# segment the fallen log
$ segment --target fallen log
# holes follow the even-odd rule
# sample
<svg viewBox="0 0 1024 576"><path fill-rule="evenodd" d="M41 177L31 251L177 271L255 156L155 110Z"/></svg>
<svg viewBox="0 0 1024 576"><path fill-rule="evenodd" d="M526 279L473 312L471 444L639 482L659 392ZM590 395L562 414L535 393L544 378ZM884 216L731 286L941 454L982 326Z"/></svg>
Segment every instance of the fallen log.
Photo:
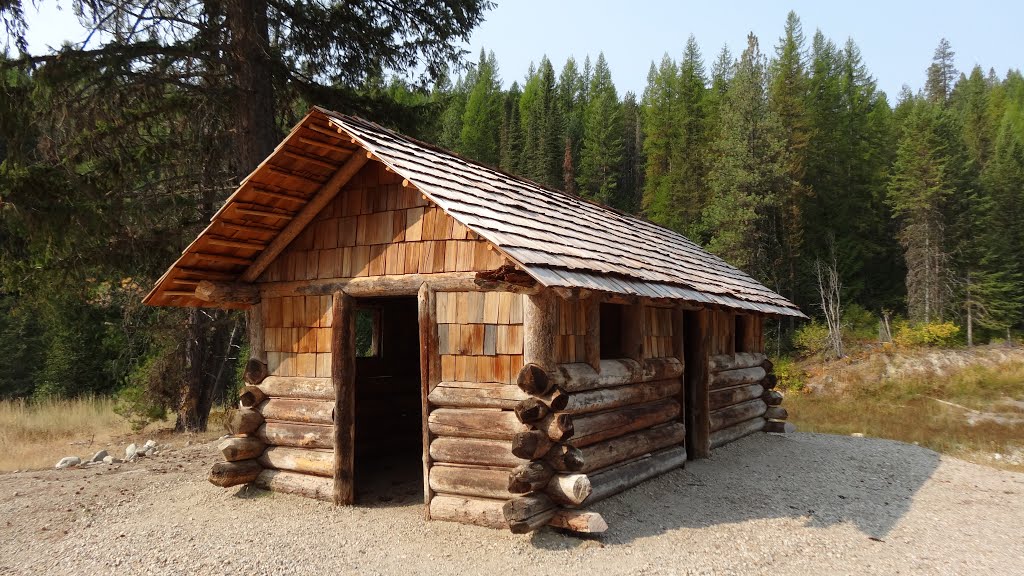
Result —
<svg viewBox="0 0 1024 576"><path fill-rule="evenodd" d="M602 470L596 472L590 475L592 490L591 496L584 501L583 505L589 505L626 490L654 477L683 466L686 460L686 450L682 447L673 447L668 449L655 452L632 461Z"/></svg>
<svg viewBox="0 0 1024 576"><path fill-rule="evenodd" d="M294 398L316 400L334 400L335 397L332 378L293 377L269 376L258 385L265 396L273 398Z"/></svg>
<svg viewBox="0 0 1024 576"><path fill-rule="evenodd" d="M521 423L526 424L538 421L546 416L549 412L549 406L540 399L535 397L531 397L519 402L514 409L514 414Z"/></svg>
<svg viewBox="0 0 1024 576"><path fill-rule="evenodd" d="M448 466L441 464L436 464L430 468L429 479L430 488L437 493L453 494L498 499L508 499L514 496L508 489L508 479L510 473L508 469L481 468L461 466Z"/></svg>
<svg viewBox="0 0 1024 576"><path fill-rule="evenodd" d="M248 408L241 408L230 411L225 425L230 434L235 435L248 435L254 433L260 426L264 420L263 416L258 411Z"/></svg>
<svg viewBox="0 0 1024 576"><path fill-rule="evenodd" d="M329 502L333 501L333 494L334 482L332 478L270 469L261 471L254 483L257 487L275 492L295 495Z"/></svg>
<svg viewBox="0 0 1024 576"><path fill-rule="evenodd" d="M266 447L265 443L258 438L247 436L236 437L228 438L218 444L218 450L220 450L226 461L232 462L253 459L259 457L263 452Z"/></svg>
<svg viewBox="0 0 1024 576"><path fill-rule="evenodd" d="M582 454L583 465L580 471L589 472L603 468L638 457L644 454L683 443L685 438L685 426L679 422L673 422L600 442L580 449Z"/></svg>
<svg viewBox="0 0 1024 576"><path fill-rule="evenodd" d="M711 412L710 417L710 430L713 432L747 421L753 418L759 417L765 414L767 406L759 397L758 398Z"/></svg>
<svg viewBox="0 0 1024 576"><path fill-rule="evenodd" d="M782 393L776 390L768 390L763 393L762 397L765 402L770 406L777 406L782 403L784 398Z"/></svg>
<svg viewBox="0 0 1024 576"><path fill-rule="evenodd" d="M675 358L668 357L647 359L640 361L628 359L601 359L599 371L585 363L560 364L547 375L553 385L565 392L579 392L652 381L679 378L683 371L683 363Z"/></svg>
<svg viewBox="0 0 1024 576"><path fill-rule="evenodd" d="M309 424L296 424L281 422L267 422L257 430L257 436L269 445L278 446L286 446L302 448L322 449L333 448L334 444L334 431L333 426L328 426Z"/></svg>
<svg viewBox="0 0 1024 576"><path fill-rule="evenodd" d="M709 389L714 390L756 383L764 379L766 375L763 369L759 366L754 367L724 371L713 374L710 379Z"/></svg>
<svg viewBox="0 0 1024 576"><path fill-rule="evenodd" d="M255 386L260 384L269 376L269 372L267 364L258 358L250 358L246 364L243 373L243 379L246 384Z"/></svg>
<svg viewBox="0 0 1024 576"><path fill-rule="evenodd" d="M254 481L264 468L255 460L241 460L243 461L222 462L218 462L214 464L208 477L209 482L220 487L227 487L249 483Z"/></svg>
<svg viewBox="0 0 1024 576"><path fill-rule="evenodd" d="M513 438L511 444L511 451L514 456L528 460L533 460L543 457L551 448L553 444L547 433L540 430L531 430L529 431L517 433Z"/></svg>
<svg viewBox="0 0 1024 576"><path fill-rule="evenodd" d="M541 490L547 485L554 474L554 470L550 465L543 461L533 461L519 465L513 469L508 478L508 490L512 493L526 493Z"/></svg>
<svg viewBox="0 0 1024 576"><path fill-rule="evenodd" d="M575 432L574 423L572 416L565 413L554 413L533 424L537 429L545 433L552 441L563 441L568 438L574 436Z"/></svg>
<svg viewBox="0 0 1024 576"><path fill-rule="evenodd" d="M709 392L709 406L711 410L716 410L760 397L764 394L764 387L760 384L752 384L712 391Z"/></svg>
<svg viewBox="0 0 1024 576"><path fill-rule="evenodd" d="M507 385L480 383L440 382L429 394L428 399L434 406L443 407L514 409L519 402L526 400L529 396L515 385Z"/></svg>
<svg viewBox="0 0 1024 576"><path fill-rule="evenodd" d="M249 384L246 384L240 393L239 398L239 403L242 408L254 408L265 400L266 396L258 386Z"/></svg>
<svg viewBox="0 0 1024 576"><path fill-rule="evenodd" d="M485 466L514 467L524 463L524 459L515 456L511 450L511 443L507 441L483 439L439 437L430 442L429 453L434 462L468 464Z"/></svg>
<svg viewBox="0 0 1024 576"><path fill-rule="evenodd" d="M556 444L543 459L555 470L562 472L573 472L581 470L584 465L583 453L578 448L565 444Z"/></svg>
<svg viewBox="0 0 1024 576"><path fill-rule="evenodd" d="M786 420L788 417L788 412L785 407L779 406L769 406L764 414L765 419L776 420Z"/></svg>
<svg viewBox="0 0 1024 576"><path fill-rule="evenodd" d="M333 423L334 401L320 400L271 398L260 404L259 409L265 419L300 423L329 425Z"/></svg>
<svg viewBox="0 0 1024 576"><path fill-rule="evenodd" d="M665 398L678 396L681 389L681 383L679 379L672 379L624 386L578 393L568 394L568 398L564 411L572 415L604 411L628 405L651 402Z"/></svg>
<svg viewBox="0 0 1024 576"><path fill-rule="evenodd" d="M470 524L499 529L508 527L502 508L507 500L488 499L441 494L437 494L431 499L429 507L431 520L449 521Z"/></svg>
<svg viewBox="0 0 1024 576"><path fill-rule="evenodd" d="M752 419L718 431L711 434L709 439L712 450L713 449L763 429L766 421L763 417L757 417Z"/></svg>
<svg viewBox="0 0 1024 576"><path fill-rule="evenodd" d="M583 503L592 493L592 486L588 475L581 473L574 473L570 474L555 474L543 491L556 503L568 506L577 506Z"/></svg>
<svg viewBox="0 0 1024 576"><path fill-rule="evenodd" d="M506 410L482 409L438 408L432 410L428 418L428 426L431 433L438 436L464 437L489 439L510 440L518 433L528 431L529 427L519 422L514 413Z"/></svg>
<svg viewBox="0 0 1024 576"><path fill-rule="evenodd" d="M552 389L553 385L543 367L533 363L526 363L520 371L517 377L517 385L521 390L530 395L537 396L542 396L548 393Z"/></svg>
<svg viewBox="0 0 1024 576"><path fill-rule="evenodd" d="M549 526L560 529L580 533L603 533L608 529L608 525L600 514L595 512L562 509L557 510L549 522Z"/></svg>
<svg viewBox="0 0 1024 576"><path fill-rule="evenodd" d="M569 442L572 445L580 448L635 431L648 428L671 421L679 416L681 408L678 401L670 398L647 404L633 405L603 412L577 416L573 423L575 432Z"/></svg>
<svg viewBox="0 0 1024 576"><path fill-rule="evenodd" d="M330 450L323 450L277 446L271 446L265 450L258 460L265 468L329 477L333 476L334 453Z"/></svg>
<svg viewBox="0 0 1024 576"><path fill-rule="evenodd" d="M710 361L710 371L714 373L718 372L762 366L767 360L765 354L761 353L740 352L735 354L724 354L711 356Z"/></svg>

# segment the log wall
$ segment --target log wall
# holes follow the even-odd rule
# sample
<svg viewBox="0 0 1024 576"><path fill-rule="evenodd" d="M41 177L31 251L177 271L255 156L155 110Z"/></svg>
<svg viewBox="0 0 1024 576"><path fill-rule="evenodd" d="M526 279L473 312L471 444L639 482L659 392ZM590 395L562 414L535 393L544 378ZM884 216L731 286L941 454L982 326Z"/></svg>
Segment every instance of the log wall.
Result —
<svg viewBox="0 0 1024 576"><path fill-rule="evenodd" d="M269 266L260 278L263 283L303 280L487 270L498 268L505 261L501 254L437 207L431 206L415 188L402 186L402 179L378 162L369 162Z"/></svg>

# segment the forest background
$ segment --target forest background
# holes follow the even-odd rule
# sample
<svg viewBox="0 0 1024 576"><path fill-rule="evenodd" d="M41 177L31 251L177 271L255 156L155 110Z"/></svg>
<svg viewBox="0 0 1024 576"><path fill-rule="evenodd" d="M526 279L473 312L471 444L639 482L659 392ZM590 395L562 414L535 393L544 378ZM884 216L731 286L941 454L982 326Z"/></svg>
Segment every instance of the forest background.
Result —
<svg viewBox="0 0 1024 576"><path fill-rule="evenodd" d="M101 38L94 47L66 46L54 54L28 55L21 2L2 0L0 14L6 27L7 51L0 63L0 382L0 398L118 394L124 413L151 419L176 411L179 430L203 429L211 406L233 398L238 360L245 357L244 318L236 313L143 308L139 300L237 184L313 104L361 115L492 166L645 218L679 232L745 270L820 320L802 326L789 321L772 324L770 346L777 356L794 351L840 355L828 332L851 339L962 345L1012 340L1024 322L1024 80L1018 71L955 70L953 46L939 40L924 86L891 97L879 90L854 41L834 42L819 31L808 37L793 12L770 47L751 34L740 53L702 54L692 36L679 52L652 64L644 94L619 93L602 54L554 64L544 56L519 79L506 84L496 58L486 51L467 63L460 47L491 5L475 0L439 4L404 1L310 4L263 0L211 0L198 3L104 0L74 5Z"/></svg>

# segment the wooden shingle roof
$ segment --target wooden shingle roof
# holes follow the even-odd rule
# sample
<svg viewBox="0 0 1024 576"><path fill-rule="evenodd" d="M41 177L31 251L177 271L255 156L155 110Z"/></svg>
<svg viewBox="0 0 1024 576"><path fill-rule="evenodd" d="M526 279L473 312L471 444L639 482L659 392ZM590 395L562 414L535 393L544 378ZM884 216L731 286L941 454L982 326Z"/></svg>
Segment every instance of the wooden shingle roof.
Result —
<svg viewBox="0 0 1024 576"><path fill-rule="evenodd" d="M348 160L365 151L407 180L444 211L489 242L544 286L578 288L621 294L674 299L770 314L804 317L792 303L679 234L643 220L478 164L358 118L315 107L278 147L237 189L202 233L163 276L144 302L155 305L199 306L208 304L189 295L189 289L202 279L234 280L250 278L261 253L306 208L315 204L319 188L329 188Z"/></svg>

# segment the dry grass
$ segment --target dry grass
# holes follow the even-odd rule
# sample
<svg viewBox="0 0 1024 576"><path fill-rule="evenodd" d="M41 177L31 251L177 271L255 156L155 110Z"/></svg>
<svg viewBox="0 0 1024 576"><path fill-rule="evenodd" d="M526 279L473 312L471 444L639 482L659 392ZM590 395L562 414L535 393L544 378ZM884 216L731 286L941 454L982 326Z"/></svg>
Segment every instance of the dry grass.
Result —
<svg viewBox="0 0 1024 576"><path fill-rule="evenodd" d="M115 400L99 396L65 400L61 399L0 401L0 472L51 467L62 457L73 455L85 458L102 449L106 449L115 457L122 456L124 447L129 443L154 437L163 445L184 442L197 436L172 434L173 421L156 422L141 430L134 430L128 420L114 412ZM222 435L221 414L212 414L210 432L200 435L197 439L207 439Z"/></svg>
<svg viewBox="0 0 1024 576"><path fill-rule="evenodd" d="M1019 405L1013 402L1024 400L1024 363L1013 362L1000 366L971 366L939 375L935 374L882 380L834 389L788 394L785 403L793 422L803 431L843 434L862 433L869 436L893 439L913 443L980 463L1024 471L1024 424Z"/></svg>

